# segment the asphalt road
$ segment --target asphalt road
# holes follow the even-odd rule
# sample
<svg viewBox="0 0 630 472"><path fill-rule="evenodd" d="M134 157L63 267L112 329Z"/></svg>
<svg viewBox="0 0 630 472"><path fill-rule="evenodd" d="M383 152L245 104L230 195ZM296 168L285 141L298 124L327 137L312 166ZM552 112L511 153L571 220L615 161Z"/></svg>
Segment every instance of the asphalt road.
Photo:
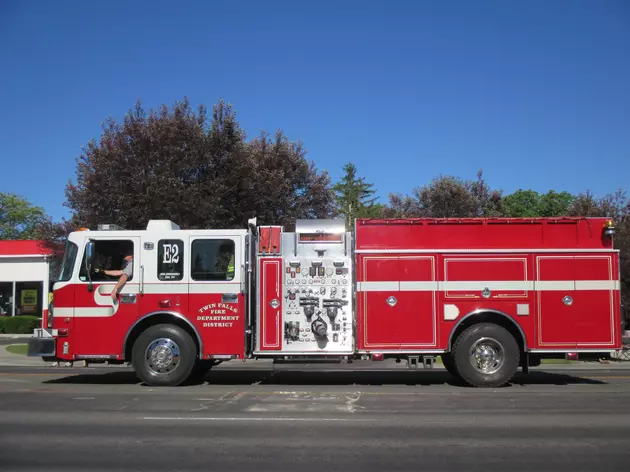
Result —
<svg viewBox="0 0 630 472"><path fill-rule="evenodd" d="M235 370L225 367L210 373L205 384L174 388L152 388L142 385L127 368L100 368L76 369L0 367L0 471L84 471L139 470L162 471L305 471L487 471L584 471L628 470L630 466L630 370L606 368L578 371L563 369L518 376L514 385L499 389L473 389L460 386L444 371L387 370L371 372L348 366L342 368L310 367L304 372L284 366L275 373L265 369Z"/></svg>

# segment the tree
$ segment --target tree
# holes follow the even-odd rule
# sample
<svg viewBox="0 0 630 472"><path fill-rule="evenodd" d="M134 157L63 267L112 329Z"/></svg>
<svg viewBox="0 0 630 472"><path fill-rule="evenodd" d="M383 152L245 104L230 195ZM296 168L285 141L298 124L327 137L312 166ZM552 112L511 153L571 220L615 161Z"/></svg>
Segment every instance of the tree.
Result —
<svg viewBox="0 0 630 472"><path fill-rule="evenodd" d="M59 273L60 265L63 257L67 236L73 231L77 230L79 227L75 221L62 220L61 222L55 222L49 219L40 224L37 228L36 233L36 238L41 241L41 249L51 254L49 269L49 275L51 280L55 280Z"/></svg>
<svg viewBox="0 0 630 472"><path fill-rule="evenodd" d="M572 195L564 191L559 193L551 190L545 194L540 194L533 190L525 190L519 189L513 193L503 197L502 202L503 212L505 216L514 217L543 217L566 216L574 199Z"/></svg>
<svg viewBox="0 0 630 472"><path fill-rule="evenodd" d="M288 230L292 230L296 219L305 218L329 218L335 216L334 194L330 186L330 179L327 172L319 172L313 163L306 160L306 151L301 142L292 142L279 130L272 139L267 133L263 133L248 145L249 169L242 184L243 191L238 195L240 211L250 213L266 224L275 224L284 225Z"/></svg>
<svg viewBox="0 0 630 472"><path fill-rule="evenodd" d="M357 177L357 171L356 166L350 162L343 167L344 174L340 181L332 187L336 194L337 208L339 214L344 216L347 230L352 231L354 218L367 218L380 216L382 212L382 206L376 203L378 198L373 196L375 193L372 183L367 183L364 177Z"/></svg>
<svg viewBox="0 0 630 472"><path fill-rule="evenodd" d="M501 211L501 191L493 190L488 186L483 178L482 171L478 171L477 180L465 180L452 176L441 176L433 180L430 184L414 189L411 196L404 196L400 194L390 195L388 208L385 213L390 217L416 217L455 218L499 216Z"/></svg>
<svg viewBox="0 0 630 472"><path fill-rule="evenodd" d="M541 203L540 195L536 192L532 190L524 190L520 189L502 198L502 206L504 215L510 217L536 217L541 215Z"/></svg>
<svg viewBox="0 0 630 472"><path fill-rule="evenodd" d="M7 193L0 193L0 239L32 239L36 237L37 229L48 218L43 208L33 205L27 200L19 195Z"/></svg>
<svg viewBox="0 0 630 472"><path fill-rule="evenodd" d="M572 204L573 204L575 197L566 191L558 192L551 190L540 196L540 216L545 217L551 217L564 216L568 215Z"/></svg>
<svg viewBox="0 0 630 472"><path fill-rule="evenodd" d="M320 172L305 159L306 152L301 144L291 142L279 131L272 140L265 133L248 143L231 106L220 100L213 108L212 119L208 120L205 107L201 105L195 113L185 98L170 109L163 104L157 111L145 112L139 101L120 124L111 119L107 121L99 141L92 140L77 161L77 183L67 183L67 206L73 210L76 221L91 228L100 223L113 223L129 229L144 229L149 219L170 219L187 228L244 227L248 218L256 216L265 224L291 224L297 218L326 217L334 211L334 199L326 172Z"/></svg>

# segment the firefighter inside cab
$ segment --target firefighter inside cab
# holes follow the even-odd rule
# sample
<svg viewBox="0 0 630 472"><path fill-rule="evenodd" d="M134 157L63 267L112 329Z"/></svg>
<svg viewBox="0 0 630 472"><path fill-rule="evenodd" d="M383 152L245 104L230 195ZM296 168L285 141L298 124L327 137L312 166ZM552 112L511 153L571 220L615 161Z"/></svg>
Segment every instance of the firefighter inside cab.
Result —
<svg viewBox="0 0 630 472"><path fill-rule="evenodd" d="M235 259L234 254L232 254L228 265L227 272L227 280L232 280L234 276L234 269Z"/></svg>
<svg viewBox="0 0 630 472"><path fill-rule="evenodd" d="M111 293L111 296L114 303L117 303L117 298L118 294L125 284L133 276L133 250L128 250L124 255L122 267L120 270L103 270L96 268L95 271L97 273L101 272L108 276L119 277L119 279Z"/></svg>

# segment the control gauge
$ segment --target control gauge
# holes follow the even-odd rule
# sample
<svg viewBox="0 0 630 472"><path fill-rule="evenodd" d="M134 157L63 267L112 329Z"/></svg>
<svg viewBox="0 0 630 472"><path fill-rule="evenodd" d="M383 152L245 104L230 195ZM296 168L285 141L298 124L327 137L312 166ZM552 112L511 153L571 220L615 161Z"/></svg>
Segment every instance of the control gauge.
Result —
<svg viewBox="0 0 630 472"><path fill-rule="evenodd" d="M333 269L331 268L327 268L326 270L326 274L329 276L331 276L333 273Z"/></svg>

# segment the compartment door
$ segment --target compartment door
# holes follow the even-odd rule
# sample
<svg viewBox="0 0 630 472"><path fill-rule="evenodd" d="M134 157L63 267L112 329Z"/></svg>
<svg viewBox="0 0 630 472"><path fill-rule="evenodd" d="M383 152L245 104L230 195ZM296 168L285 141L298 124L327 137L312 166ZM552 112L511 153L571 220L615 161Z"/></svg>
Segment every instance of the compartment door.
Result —
<svg viewBox="0 0 630 472"><path fill-rule="evenodd" d="M283 263L282 258L259 258L259 279L258 283L259 297L260 302L258 312L258 347L260 351L278 351L282 349L282 334L281 330L282 322L282 285L283 281L282 277Z"/></svg>
<svg viewBox="0 0 630 472"><path fill-rule="evenodd" d="M536 261L537 275L535 284L537 303L537 339L539 348L572 348L576 347L575 338L575 315L579 309L574 302L576 297L575 284L575 256L537 256Z"/></svg>
<svg viewBox="0 0 630 472"><path fill-rule="evenodd" d="M620 325L615 320L615 290L618 286L613 279L614 273L612 255L576 255L574 260L575 286L573 305L573 325L575 340L577 347L585 348L608 347L615 346L615 327Z"/></svg>
<svg viewBox="0 0 630 472"><path fill-rule="evenodd" d="M376 350L427 348L434 347L437 342L435 291L437 287L435 276L435 258L431 256L366 255L360 257L359 261L357 290L358 294L357 300L359 347L366 350Z"/></svg>
<svg viewBox="0 0 630 472"><path fill-rule="evenodd" d="M359 317L359 346L367 350L382 349L400 349L399 325L397 313L400 307L396 308L400 285L397 276L398 257L392 256L367 255L360 257L357 278L357 305Z"/></svg>
<svg viewBox="0 0 630 472"><path fill-rule="evenodd" d="M402 349L423 348L436 348L438 336L437 330L436 297L437 284L436 277L436 264L434 256L405 256L398 257L398 266L400 281L400 291L397 297L397 312L398 336Z"/></svg>

